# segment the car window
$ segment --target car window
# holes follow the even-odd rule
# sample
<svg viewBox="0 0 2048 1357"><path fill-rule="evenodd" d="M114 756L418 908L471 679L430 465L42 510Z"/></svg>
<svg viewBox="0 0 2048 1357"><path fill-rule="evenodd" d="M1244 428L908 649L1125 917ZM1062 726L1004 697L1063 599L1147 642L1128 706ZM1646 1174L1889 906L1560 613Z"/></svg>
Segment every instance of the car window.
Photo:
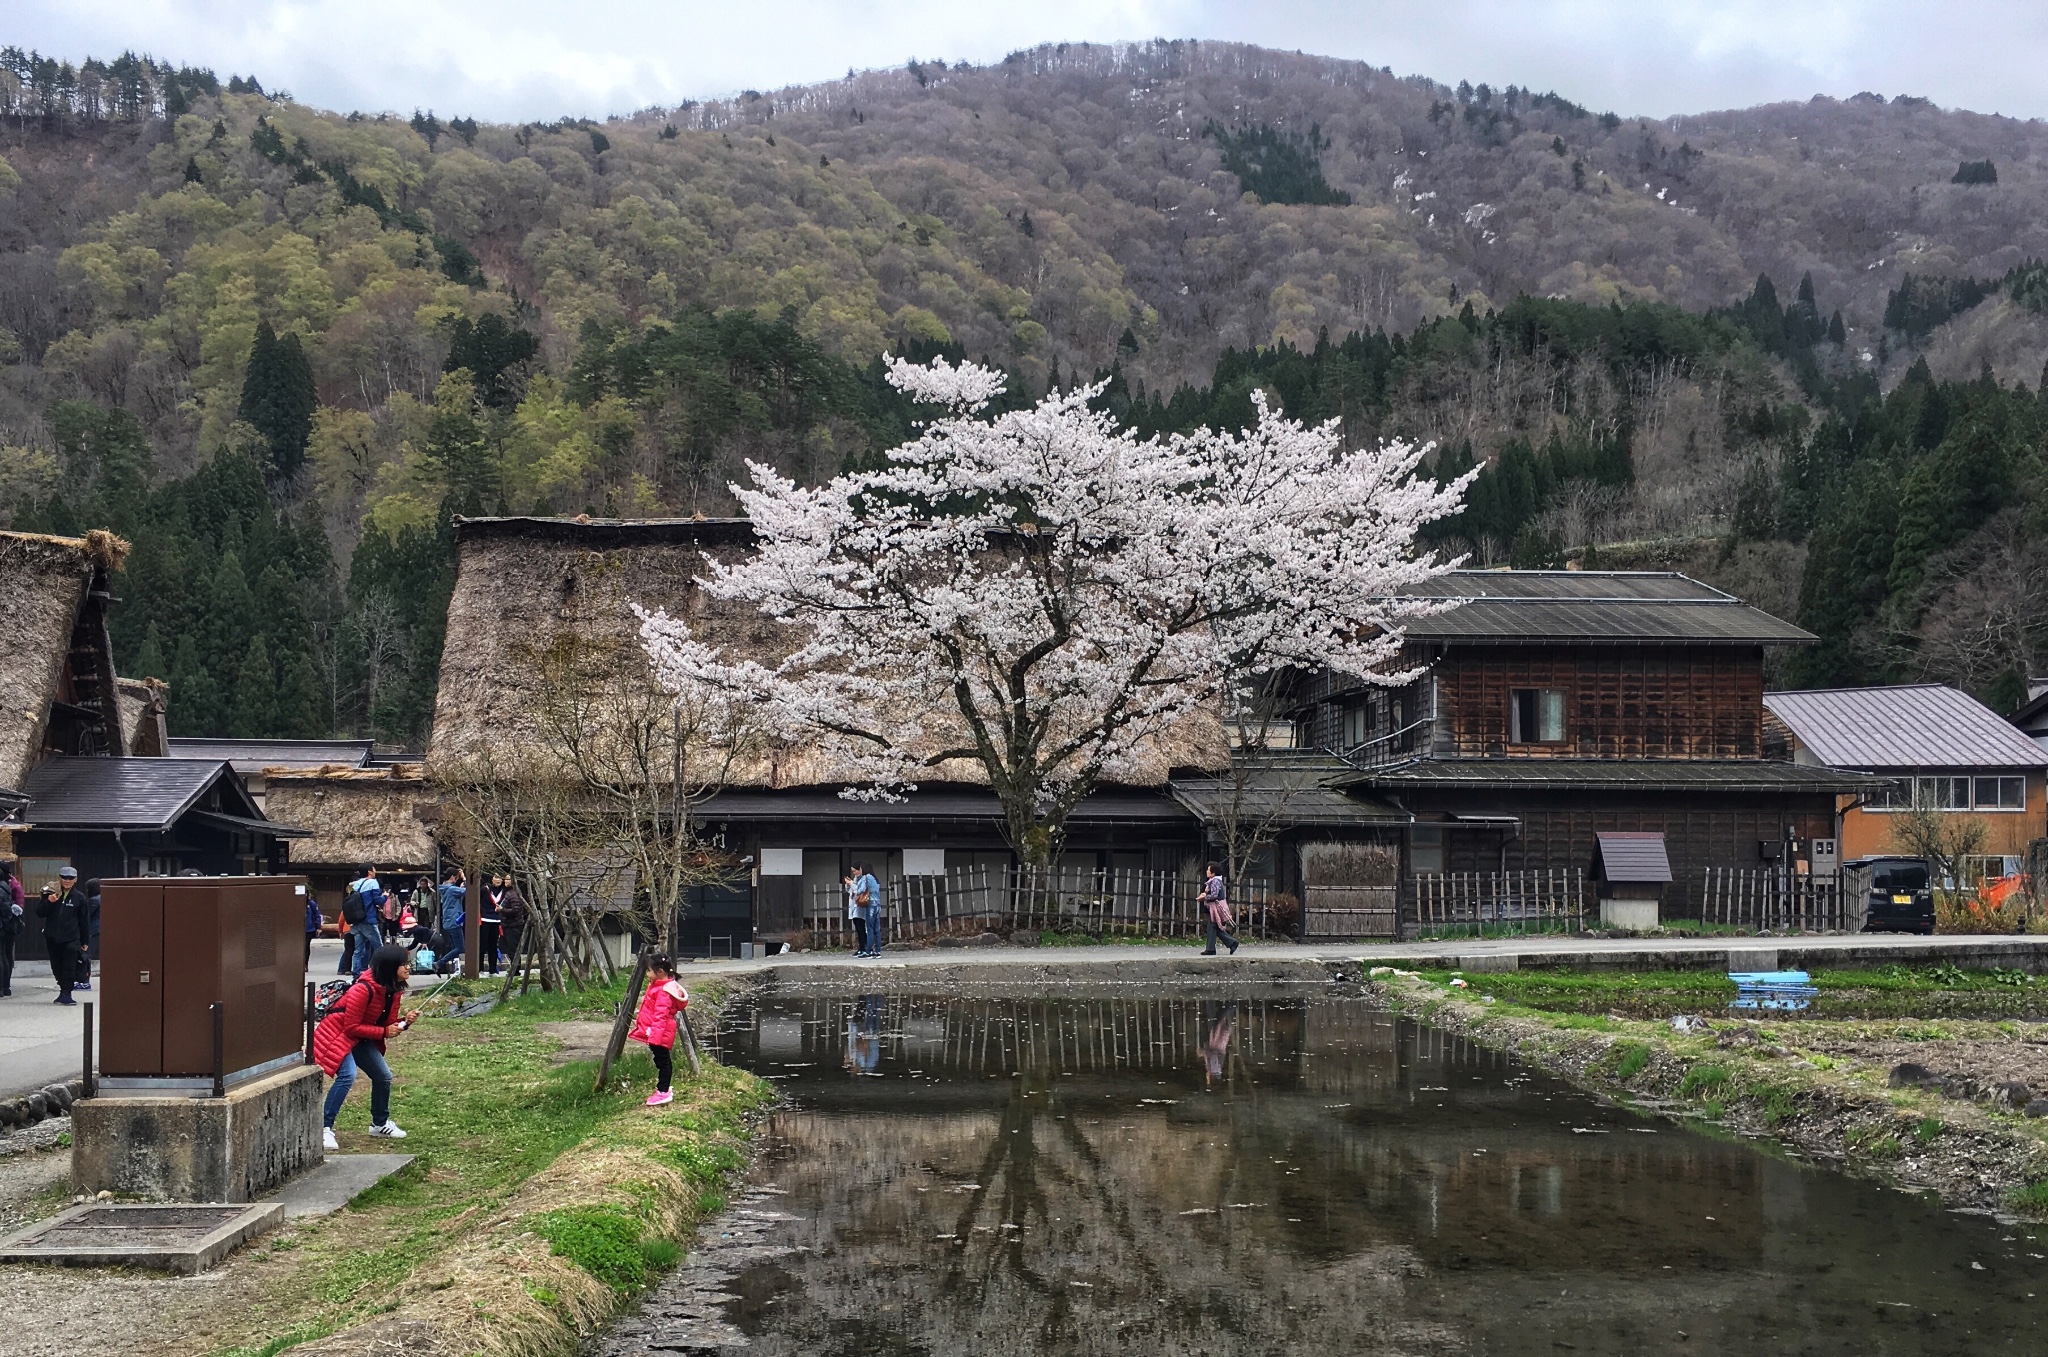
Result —
<svg viewBox="0 0 2048 1357"><path fill-rule="evenodd" d="M1928 887L1929 875L1925 866L1917 864L1911 865L1902 864L1878 868L1874 873L1872 887L1874 891L1903 893L1924 890Z"/></svg>

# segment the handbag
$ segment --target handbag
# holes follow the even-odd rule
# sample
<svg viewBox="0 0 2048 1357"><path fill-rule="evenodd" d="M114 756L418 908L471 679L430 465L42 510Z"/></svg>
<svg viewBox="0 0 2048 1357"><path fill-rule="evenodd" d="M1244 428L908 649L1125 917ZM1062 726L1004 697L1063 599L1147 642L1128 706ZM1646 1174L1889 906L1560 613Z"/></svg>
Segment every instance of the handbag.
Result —
<svg viewBox="0 0 2048 1357"><path fill-rule="evenodd" d="M1227 899L1210 899L1207 903L1209 918L1215 926L1227 932L1234 928L1234 920Z"/></svg>

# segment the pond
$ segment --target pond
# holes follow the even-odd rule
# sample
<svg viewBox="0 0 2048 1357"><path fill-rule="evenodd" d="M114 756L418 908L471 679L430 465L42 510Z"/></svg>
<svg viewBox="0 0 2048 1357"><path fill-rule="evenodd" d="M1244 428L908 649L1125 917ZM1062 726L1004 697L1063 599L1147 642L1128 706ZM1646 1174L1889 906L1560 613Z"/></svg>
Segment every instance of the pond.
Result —
<svg viewBox="0 0 2048 1357"><path fill-rule="evenodd" d="M779 1083L785 1095L748 1182L687 1265L605 1343L607 1357L746 1349L750 1354L1183 1353L1616 1354L2036 1354L2048 1349L2048 1232L2004 1225L1614 1107L1487 1049L1349 999L1202 1001L1180 998L1038 1001L874 997L768 1000L730 1012L723 1055Z"/></svg>

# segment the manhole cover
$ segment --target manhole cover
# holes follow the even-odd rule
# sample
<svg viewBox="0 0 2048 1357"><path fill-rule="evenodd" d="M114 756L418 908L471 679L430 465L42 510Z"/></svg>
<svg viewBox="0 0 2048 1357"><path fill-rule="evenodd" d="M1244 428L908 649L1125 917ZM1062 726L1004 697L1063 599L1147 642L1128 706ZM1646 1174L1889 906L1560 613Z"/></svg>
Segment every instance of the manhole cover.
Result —
<svg viewBox="0 0 2048 1357"><path fill-rule="evenodd" d="M208 1268L238 1245L278 1225L284 1217L283 1204L271 1202L246 1205L166 1205L93 1203L74 1208L0 1240L0 1261L53 1263L86 1266L129 1266L192 1273Z"/></svg>

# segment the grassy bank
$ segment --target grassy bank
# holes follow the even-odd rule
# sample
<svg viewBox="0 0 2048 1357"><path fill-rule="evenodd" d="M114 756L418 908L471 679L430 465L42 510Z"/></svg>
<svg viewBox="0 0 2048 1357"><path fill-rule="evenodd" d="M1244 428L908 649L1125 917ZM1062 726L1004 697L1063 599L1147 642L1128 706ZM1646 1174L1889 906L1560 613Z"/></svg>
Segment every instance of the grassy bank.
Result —
<svg viewBox="0 0 2048 1357"><path fill-rule="evenodd" d="M1483 1043L1631 1105L1774 1142L1805 1158L1831 1163L1903 1187L1935 1191L1952 1205L2048 1218L2048 1118L2027 1118L1999 1076L2013 1073L2037 1089L2048 1088L2048 1036L2025 1022L1919 1018L1733 1017L1725 1006L1735 990L1723 977L1687 972L1637 975L1549 973L1462 976L1466 987L1453 986L1450 973L1376 975L1372 991L1388 1006ZM1847 990L1868 993L1875 1005L1906 1004L1915 993L1976 995L1978 982L1939 977L1844 973ZM1671 1012L1701 1016L1681 1032L1667 1019ZM1897 1087L1901 1067L1917 1069L1927 1077Z"/></svg>
<svg viewBox="0 0 2048 1357"><path fill-rule="evenodd" d="M1949 1018L1994 1020L2048 1018L2048 979L2016 970L1966 970L1950 965L1920 966L1893 965L1874 970L1814 971L1811 980L1819 992L1808 1011L1779 1015L1790 1022L1820 1019ZM1737 989L1727 975L1711 971L1591 972L1541 970L1464 976L1474 993L1549 1013L1661 1018L1680 1014L1725 1012ZM1446 980L1449 973L1431 972L1432 979Z"/></svg>
<svg viewBox="0 0 2048 1357"><path fill-rule="evenodd" d="M654 1079L644 1048L634 1048L612 1088L595 1093L592 1061L557 1062L562 1042L545 1025L608 1020L614 990L578 995L529 995L475 1019L431 1018L390 1045L396 1081L391 1116L410 1133L402 1145L367 1137L368 1082L360 1081L338 1126L344 1152L404 1150L419 1157L405 1172L358 1197L346 1211L273 1236L232 1267L253 1272L234 1289L262 1295L261 1311L224 1317L220 1331L191 1351L261 1357L287 1350L310 1355L397 1351L520 1357L573 1353L648 1282L678 1259L699 1216L722 1208L725 1182L745 1159L748 1115L773 1097L767 1084L711 1062L700 1080L679 1077L675 1103L657 1112L640 1105ZM700 1031L716 992L709 986L692 991Z"/></svg>

